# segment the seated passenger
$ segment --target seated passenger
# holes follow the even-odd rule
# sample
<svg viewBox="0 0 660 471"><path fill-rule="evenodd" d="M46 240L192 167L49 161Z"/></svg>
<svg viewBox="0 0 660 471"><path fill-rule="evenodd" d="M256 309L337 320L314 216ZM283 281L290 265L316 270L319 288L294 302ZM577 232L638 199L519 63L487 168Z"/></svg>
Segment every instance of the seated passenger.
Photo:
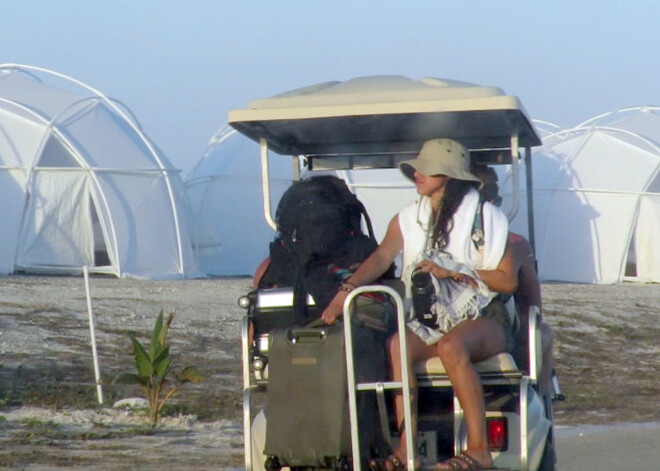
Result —
<svg viewBox="0 0 660 471"><path fill-rule="evenodd" d="M474 286L485 296L476 307L483 307L499 293L514 293L517 283L513 255L508 245L508 223L506 218L492 203L481 204L477 190L481 182L470 170L469 153L463 145L450 139L435 139L425 143L417 158L400 163L401 172L415 183L420 199L402 210L390 223L385 237L379 246L346 281L322 314L324 321L332 325L341 314L344 301L351 289L373 282L387 269L399 253L403 251L402 279L410 296L411 276L415 270L431 274L437 283L449 289L449 298L456 299L455 294L467 292ZM406 329L408 366L411 371L414 364L432 357L440 357L465 414L468 433L468 450L436 466L438 470L481 469L492 466L486 431L484 395L480 380L473 364L510 349L513 345L513 325L503 306L496 306L497 301L492 301L487 309L466 309L466 317L452 323L439 314L433 323L412 320ZM403 423L403 395L399 393L394 396L397 426L401 432L398 448L383 462L370 463L374 469L396 470L405 469L406 458L405 433L416 434L416 407L414 407L412 430L405 430ZM388 341L394 380L401 380L401 371L398 333ZM483 244L477 245L472 240L473 225L478 210L482 210L484 224ZM414 405L416 380L414 373L410 376ZM459 306L446 305L449 310Z"/></svg>
<svg viewBox="0 0 660 471"><path fill-rule="evenodd" d="M535 259L529 242L521 235L509 231L509 246L513 254L518 281L518 286L513 295L521 322L521 332L525 335L527 331L529 306L536 306L542 310L541 286L537 275ZM539 392L543 396L552 394L552 372L553 366L552 349L553 335L551 327L543 321L540 326L542 342L542 365L539 375ZM483 165L472 165L472 171L484 183L479 191L483 199L498 206L502 203L499 194L498 177L493 168Z"/></svg>

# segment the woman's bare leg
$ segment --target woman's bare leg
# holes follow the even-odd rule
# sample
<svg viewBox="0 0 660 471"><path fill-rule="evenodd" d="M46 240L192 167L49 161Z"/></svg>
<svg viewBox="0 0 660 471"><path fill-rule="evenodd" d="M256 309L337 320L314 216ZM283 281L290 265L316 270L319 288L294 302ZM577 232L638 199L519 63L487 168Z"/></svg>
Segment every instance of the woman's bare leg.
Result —
<svg viewBox="0 0 660 471"><path fill-rule="evenodd" d="M485 404L483 390L479 376L472 363L481 361L506 350L506 338L500 323L491 319L479 318L461 322L439 341L436 347L437 354L443 362L455 393L463 409L468 431L468 446L467 453L484 466L492 465L492 458L489 451L487 437L485 418Z"/></svg>
<svg viewBox="0 0 660 471"><path fill-rule="evenodd" d="M433 357L437 355L434 347L426 345L417 335L406 329L408 357L408 368L410 373L409 377L411 390L411 400L412 416L411 433L415 434L417 427L417 393L416 389L417 383L413 368L415 363L422 360ZM400 434L399 444L397 449L394 453L401 462L405 463L407 459L406 448L406 431L404 427L403 396L401 392L394 394L396 423ZM399 334L397 333L389 339L389 353L394 381L402 381L402 374L399 339Z"/></svg>

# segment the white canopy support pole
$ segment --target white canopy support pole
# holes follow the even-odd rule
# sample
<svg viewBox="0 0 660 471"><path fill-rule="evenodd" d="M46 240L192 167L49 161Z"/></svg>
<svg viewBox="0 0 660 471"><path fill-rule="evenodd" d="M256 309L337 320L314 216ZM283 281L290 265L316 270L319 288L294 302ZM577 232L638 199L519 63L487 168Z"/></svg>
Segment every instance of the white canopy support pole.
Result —
<svg viewBox="0 0 660 471"><path fill-rule="evenodd" d="M94 320L91 301L91 297L89 279L89 270L86 264L83 268L88 313L90 333L92 351L97 395L98 404L103 404L103 398L101 381L100 370L96 346L95 331Z"/></svg>
<svg viewBox="0 0 660 471"><path fill-rule="evenodd" d="M513 220L517 213L519 208L519 141L517 132L511 135L511 154L512 162L511 160L512 170L512 203L507 216L509 221Z"/></svg>
<svg viewBox="0 0 660 471"><path fill-rule="evenodd" d="M300 165L300 157L295 155L292 159L293 175L293 181L300 181L301 176Z"/></svg>
<svg viewBox="0 0 660 471"><path fill-rule="evenodd" d="M525 147L525 161L526 183L527 208L528 226L528 238L535 258L536 260L535 224L534 217L533 188L533 175L532 171L531 148L529 147Z"/></svg>
<svg viewBox="0 0 660 471"><path fill-rule="evenodd" d="M277 225L271 213L271 206L270 193L269 176L268 153L268 145L266 139L260 138L261 163L262 173L262 189L264 213L266 221L271 228L275 231L277 231Z"/></svg>

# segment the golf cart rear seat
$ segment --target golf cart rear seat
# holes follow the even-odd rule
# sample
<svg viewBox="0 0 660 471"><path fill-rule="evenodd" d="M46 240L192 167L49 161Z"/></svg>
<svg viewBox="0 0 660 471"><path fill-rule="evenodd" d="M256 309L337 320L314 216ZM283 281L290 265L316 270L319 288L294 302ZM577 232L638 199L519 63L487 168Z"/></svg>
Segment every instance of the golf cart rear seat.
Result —
<svg viewBox="0 0 660 471"><path fill-rule="evenodd" d="M524 359L524 368L520 368L510 353L500 353L485 360L474 364L477 371L484 381L504 381L519 378L526 374L533 384L537 381L541 358L541 349L538 317L539 309L534 306L530 309L529 318L529 324L527 333L519 336L521 341L527 342L531 346L535 344L535 348L529 348L529 358ZM448 385L449 381L442 361L437 357L415 364L415 372L419 380L430 386Z"/></svg>

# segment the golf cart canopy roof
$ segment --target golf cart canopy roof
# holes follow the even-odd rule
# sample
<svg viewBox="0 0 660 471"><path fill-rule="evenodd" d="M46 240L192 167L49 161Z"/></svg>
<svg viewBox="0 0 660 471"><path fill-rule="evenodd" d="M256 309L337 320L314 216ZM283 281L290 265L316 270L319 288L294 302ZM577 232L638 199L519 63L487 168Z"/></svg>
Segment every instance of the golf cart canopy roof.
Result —
<svg viewBox="0 0 660 471"><path fill-rule="evenodd" d="M269 98L254 100L245 109L230 111L228 123L242 133L258 142L264 139L269 149L284 155L303 155L315 160L344 160L340 157L350 156L373 161L371 167L394 167L400 160L418 152L424 142L432 138L448 137L460 141L476 155L478 151L509 150L500 154L509 156L513 138L517 147L540 146L541 141L517 96L506 95L500 88L435 78L410 79L400 76L372 76L355 78L344 82L333 81L298 89ZM353 168L355 165L340 165L335 168Z"/></svg>

